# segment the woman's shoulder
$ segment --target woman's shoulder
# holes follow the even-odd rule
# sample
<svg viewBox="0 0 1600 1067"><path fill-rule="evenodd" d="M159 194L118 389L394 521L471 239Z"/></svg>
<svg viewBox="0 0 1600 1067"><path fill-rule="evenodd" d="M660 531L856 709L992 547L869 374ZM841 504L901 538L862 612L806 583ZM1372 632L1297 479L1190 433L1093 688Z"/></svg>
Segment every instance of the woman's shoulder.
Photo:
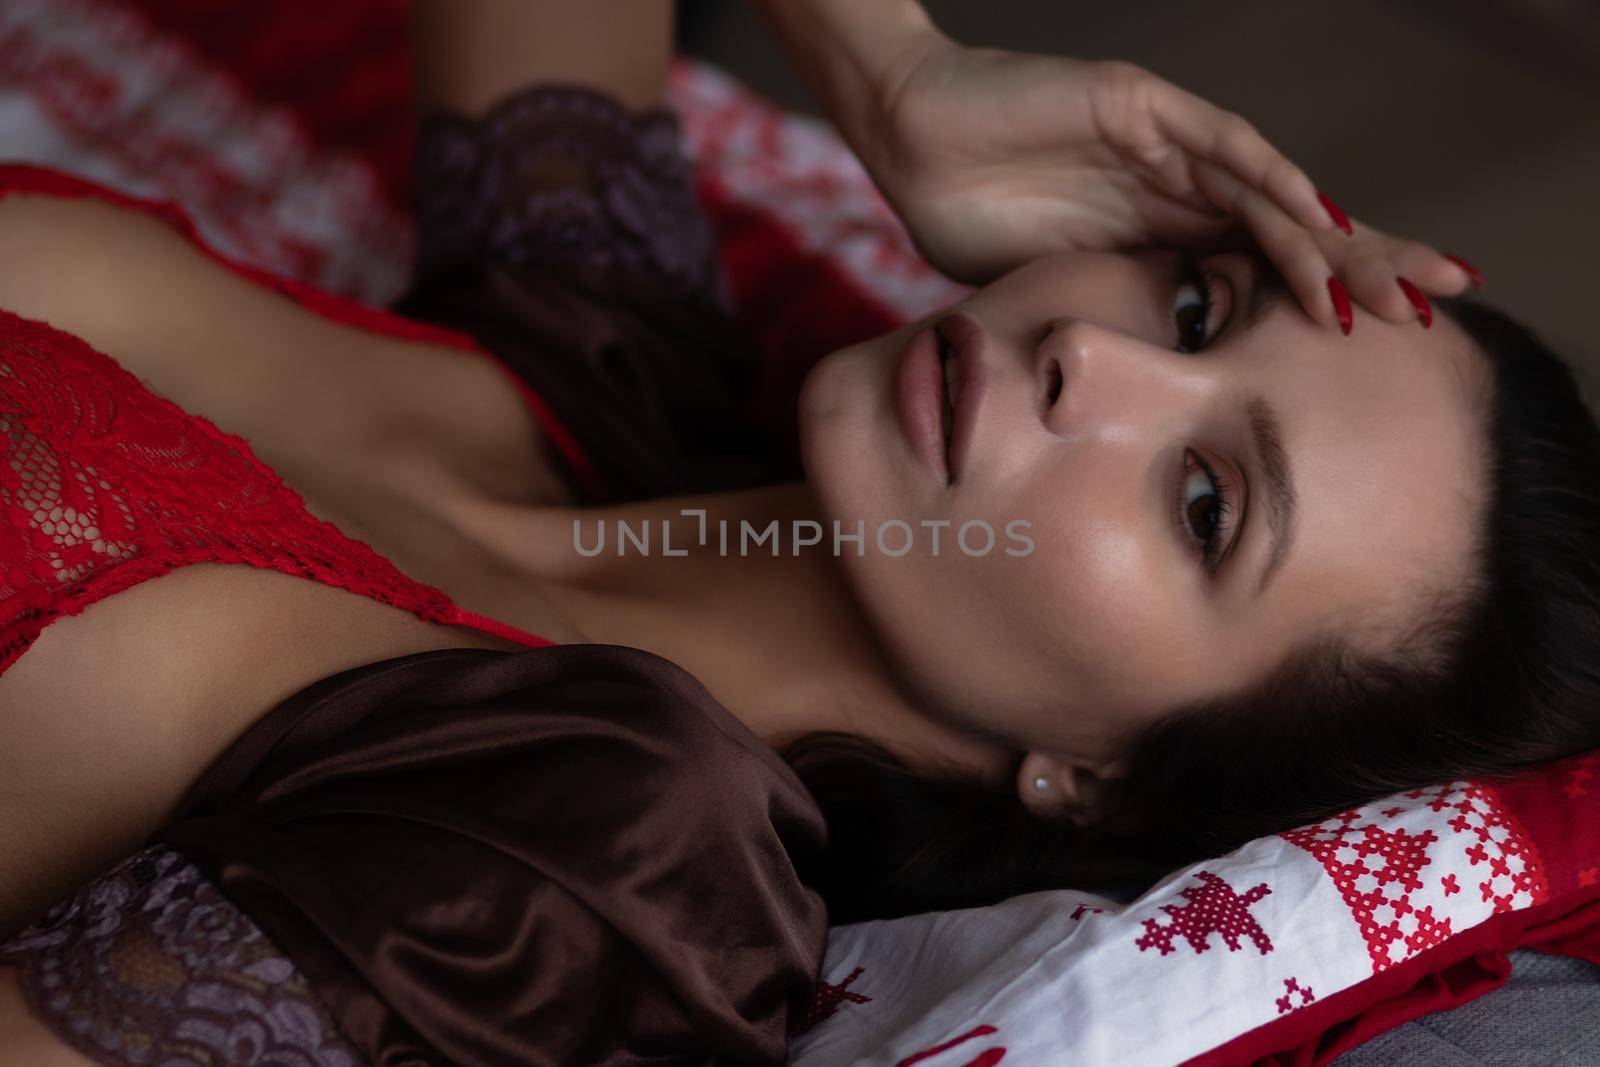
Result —
<svg viewBox="0 0 1600 1067"><path fill-rule="evenodd" d="M15 184L0 167L0 308L24 319L45 323L104 353L153 392L214 421L229 432L250 435L256 427L245 399L263 393L264 372L282 370L290 354L315 344L306 327L310 316L286 314L288 305L229 273L201 245L183 213L86 183ZM242 388L243 375L254 373L249 388Z"/></svg>
<svg viewBox="0 0 1600 1067"><path fill-rule="evenodd" d="M114 321L140 302L139 292L149 285L173 283L173 273L186 270L184 242L167 221L151 213L87 196L70 196L38 189L13 189L0 182L0 306L24 317L46 321L80 335L99 333L98 325Z"/></svg>

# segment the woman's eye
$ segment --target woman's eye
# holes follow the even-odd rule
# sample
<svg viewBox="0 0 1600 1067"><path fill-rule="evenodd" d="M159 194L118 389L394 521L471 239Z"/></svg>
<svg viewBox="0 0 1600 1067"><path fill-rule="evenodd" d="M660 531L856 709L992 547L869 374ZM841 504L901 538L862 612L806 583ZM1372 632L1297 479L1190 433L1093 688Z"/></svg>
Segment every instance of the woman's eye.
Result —
<svg viewBox="0 0 1600 1067"><path fill-rule="evenodd" d="M1186 254L1180 260L1178 280L1174 291L1173 314L1177 326L1179 351L1186 353L1198 352L1208 341L1207 332L1212 310L1212 297L1210 285L1203 271L1192 257Z"/></svg>
<svg viewBox="0 0 1600 1067"><path fill-rule="evenodd" d="M1234 510L1233 487L1202 460L1186 450L1184 475L1179 488L1179 506L1184 524L1209 571L1214 573L1227 541Z"/></svg>

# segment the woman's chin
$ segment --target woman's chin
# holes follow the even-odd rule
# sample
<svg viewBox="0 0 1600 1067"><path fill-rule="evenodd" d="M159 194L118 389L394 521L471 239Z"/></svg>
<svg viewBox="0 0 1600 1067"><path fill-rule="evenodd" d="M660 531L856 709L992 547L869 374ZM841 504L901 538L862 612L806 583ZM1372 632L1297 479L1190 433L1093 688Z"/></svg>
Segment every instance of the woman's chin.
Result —
<svg viewBox="0 0 1600 1067"><path fill-rule="evenodd" d="M883 390L873 376L875 370L867 344L836 351L817 362L806 375L799 393L797 414L800 455L806 476L826 506L839 503L839 497L857 497L860 491L851 485L863 478L874 478L867 461L884 453L883 443L872 440Z"/></svg>

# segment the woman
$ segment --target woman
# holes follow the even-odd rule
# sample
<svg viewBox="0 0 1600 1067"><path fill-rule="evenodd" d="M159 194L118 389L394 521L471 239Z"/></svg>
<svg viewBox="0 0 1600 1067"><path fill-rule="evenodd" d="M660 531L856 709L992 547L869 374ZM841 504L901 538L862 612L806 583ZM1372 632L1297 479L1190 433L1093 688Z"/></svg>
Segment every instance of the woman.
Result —
<svg viewBox="0 0 1600 1067"><path fill-rule="evenodd" d="M1505 769L1596 743L1588 680L1550 633L1591 625L1594 431L1559 363L1494 314L1465 304L1438 319L1407 290L1456 294L1470 278L1446 258L1360 227L1341 233L1304 177L1236 122L1129 68L961 52L938 37L912 6L772 6L770 19L936 263L969 278L1030 260L938 319L830 356L808 378L801 405L806 482L768 485L722 446L741 367L712 328L690 236L652 251L649 235L679 223L651 126L583 93L494 104L534 78L590 84L637 108L659 99L667 14L652 6L605 28L520 6L496 23L422 6L423 85L442 106L488 120L441 126L425 148L424 269L406 309L475 334L555 405L562 376L532 361L542 349L570 359L561 424L520 403L493 366L443 352L441 337L378 338L320 318L215 267L157 224L100 205L8 197L0 206L8 274L0 305L81 336L181 406L244 438L316 515L377 548L402 578L354 552L301 569L238 552L239 567L187 565L38 629L1 679L9 807L4 917L12 929L153 836L158 841L23 941L35 1019L13 1011L17 1050L122 1063L165 1017L120 1030L129 1003L203 1013L203 988L233 991L205 1020L238 1019L247 980L307 1025L271 1040L323 1058L587 1062L660 1054L776 1063L816 974L825 920L982 901L1046 884L1127 878L1405 782ZM509 173L560 196L657 185L633 244L551 248L482 203L474 177ZM565 122L616 155L497 170L494 160ZM1139 240L1217 239L1242 222L1268 255L1108 251ZM950 137L985 84L1017 115L1008 138ZM585 553L597 530L650 522L658 553ZM784 538L724 554L721 524ZM1058 192L1028 185L1076 163L1081 180ZM144 959L143 982L81 963ZM1080 73L1093 108L1059 117ZM600 495L687 494L576 509ZM681 377L701 387L652 394L648 383ZM66 438L36 412L24 431ZM1008 540L976 552L983 524Z"/></svg>

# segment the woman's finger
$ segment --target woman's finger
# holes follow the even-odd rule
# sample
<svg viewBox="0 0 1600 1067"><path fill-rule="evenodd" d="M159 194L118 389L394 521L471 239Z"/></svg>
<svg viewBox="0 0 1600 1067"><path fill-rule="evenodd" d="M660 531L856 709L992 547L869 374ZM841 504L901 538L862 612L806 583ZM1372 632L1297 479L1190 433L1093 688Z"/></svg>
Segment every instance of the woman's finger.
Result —
<svg viewBox="0 0 1600 1067"><path fill-rule="evenodd" d="M1198 158L1193 165L1194 182L1216 205L1241 222L1254 238L1261 250L1279 271L1314 321L1331 328L1340 328L1340 318L1328 288L1328 280L1334 273L1327 257L1312 234L1275 202L1226 169Z"/></svg>
<svg viewBox="0 0 1600 1067"><path fill-rule="evenodd" d="M1278 207L1305 228L1318 231L1333 228L1336 222L1319 197L1315 185L1303 170L1278 151L1250 122L1172 84L1150 75L1153 83L1146 89L1149 111L1162 134L1194 156L1224 168L1275 202Z"/></svg>
<svg viewBox="0 0 1600 1067"><path fill-rule="evenodd" d="M1424 293L1440 296L1455 296L1472 287L1474 283L1473 275L1456 262L1426 244L1399 238L1387 237L1387 253L1397 272L1411 281Z"/></svg>
<svg viewBox="0 0 1600 1067"><path fill-rule="evenodd" d="M1418 319L1425 327L1431 325L1434 311L1428 294L1439 296L1456 295L1471 285L1469 272L1430 247L1419 242L1396 238L1363 227L1358 241L1348 244L1349 258L1342 266L1358 299L1386 319L1398 323ZM1395 289L1404 298L1404 302L1395 296Z"/></svg>
<svg viewBox="0 0 1600 1067"><path fill-rule="evenodd" d="M1407 278L1391 257L1391 239L1358 223L1355 239L1348 242L1336 259L1338 271L1352 298L1374 314L1390 322L1431 321L1431 307L1427 305L1425 296L1416 288L1416 279Z"/></svg>

